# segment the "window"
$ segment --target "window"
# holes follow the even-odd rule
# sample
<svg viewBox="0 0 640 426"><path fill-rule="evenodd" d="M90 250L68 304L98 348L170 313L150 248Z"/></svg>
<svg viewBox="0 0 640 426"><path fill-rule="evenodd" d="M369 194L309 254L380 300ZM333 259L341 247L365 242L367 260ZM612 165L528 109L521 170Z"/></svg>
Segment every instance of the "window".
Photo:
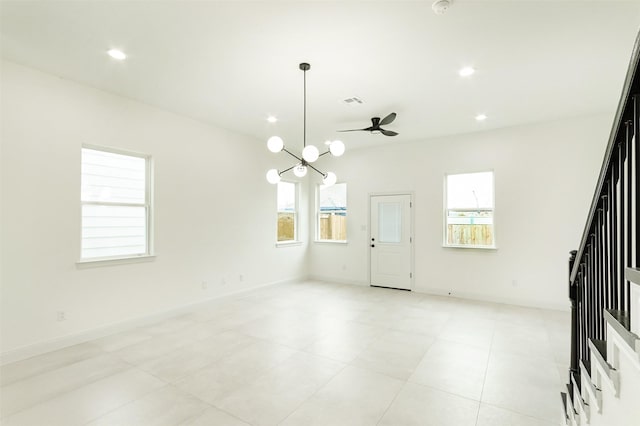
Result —
<svg viewBox="0 0 640 426"><path fill-rule="evenodd" d="M343 242L347 240L347 183L340 183L331 186L319 185L318 188L317 239L320 241L341 241Z"/></svg>
<svg viewBox="0 0 640 426"><path fill-rule="evenodd" d="M81 197L82 213L81 260L96 260L114 258L124 258L150 255L150 220L151 216L150 193L150 158L140 155L126 154L99 148L82 148L81 161Z"/></svg>
<svg viewBox="0 0 640 426"><path fill-rule="evenodd" d="M278 211L277 234L277 242L291 242L297 240L297 184L295 183L280 181L277 186L277 207Z"/></svg>
<svg viewBox="0 0 640 426"><path fill-rule="evenodd" d="M446 176L445 225L445 246L483 248L495 248L494 221L494 175L492 171L486 172L459 174L451 174Z"/></svg>

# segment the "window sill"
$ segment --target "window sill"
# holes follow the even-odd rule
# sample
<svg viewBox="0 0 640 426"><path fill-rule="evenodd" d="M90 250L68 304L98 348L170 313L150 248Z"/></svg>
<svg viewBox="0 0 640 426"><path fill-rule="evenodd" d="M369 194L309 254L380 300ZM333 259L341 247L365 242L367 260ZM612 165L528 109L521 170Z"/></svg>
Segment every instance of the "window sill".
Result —
<svg viewBox="0 0 640 426"><path fill-rule="evenodd" d="M442 246L443 248L460 249L470 249L495 251L498 250L498 246L477 246L457 245L449 245L443 244Z"/></svg>
<svg viewBox="0 0 640 426"><path fill-rule="evenodd" d="M348 240L314 240L314 243L319 244L333 244L344 245L348 244Z"/></svg>
<svg viewBox="0 0 640 426"><path fill-rule="evenodd" d="M298 246L302 245L302 241L284 241L282 242L276 242L276 247L283 247Z"/></svg>
<svg viewBox="0 0 640 426"><path fill-rule="evenodd" d="M126 257L106 258L84 259L80 260L76 262L76 268L81 269L96 267L108 266L124 264L129 264L147 262L151 262L155 260L156 255L139 255L141 256Z"/></svg>

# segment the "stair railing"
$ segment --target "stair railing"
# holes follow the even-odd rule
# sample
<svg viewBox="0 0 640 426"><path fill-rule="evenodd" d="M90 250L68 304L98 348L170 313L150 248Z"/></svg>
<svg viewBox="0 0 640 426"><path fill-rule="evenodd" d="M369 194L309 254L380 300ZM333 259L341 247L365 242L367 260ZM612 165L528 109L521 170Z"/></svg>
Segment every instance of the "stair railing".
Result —
<svg viewBox="0 0 640 426"><path fill-rule="evenodd" d="M630 318L630 284L625 278L625 268L640 266L640 227L638 213L640 205L640 72L638 68L640 56L640 33L636 40L598 181L579 249L571 252L569 263L569 296L571 303L571 348L569 384L574 380L580 388L580 361L588 369L590 365L589 341L605 340L606 332L604 310L613 309Z"/></svg>

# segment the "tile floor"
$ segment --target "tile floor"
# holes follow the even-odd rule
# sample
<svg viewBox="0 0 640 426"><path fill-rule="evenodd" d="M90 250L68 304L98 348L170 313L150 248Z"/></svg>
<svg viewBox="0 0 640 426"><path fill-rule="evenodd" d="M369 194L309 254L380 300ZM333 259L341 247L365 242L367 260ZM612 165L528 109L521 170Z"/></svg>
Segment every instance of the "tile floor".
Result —
<svg viewBox="0 0 640 426"><path fill-rule="evenodd" d="M560 396L568 361L569 313L432 296L394 290L314 282L305 282L264 288L202 306L192 313L1 367L1 423L6 426L85 425L323 425L546 426L560 423Z"/></svg>

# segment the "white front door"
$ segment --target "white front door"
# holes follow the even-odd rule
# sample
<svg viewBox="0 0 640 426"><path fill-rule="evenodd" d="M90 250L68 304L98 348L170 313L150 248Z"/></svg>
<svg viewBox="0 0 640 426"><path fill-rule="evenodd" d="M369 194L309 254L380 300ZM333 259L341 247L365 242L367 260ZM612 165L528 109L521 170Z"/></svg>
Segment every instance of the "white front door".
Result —
<svg viewBox="0 0 640 426"><path fill-rule="evenodd" d="M400 195L372 195L370 199L370 285L377 286L410 290L412 278L412 260L411 195L407 194Z"/></svg>

